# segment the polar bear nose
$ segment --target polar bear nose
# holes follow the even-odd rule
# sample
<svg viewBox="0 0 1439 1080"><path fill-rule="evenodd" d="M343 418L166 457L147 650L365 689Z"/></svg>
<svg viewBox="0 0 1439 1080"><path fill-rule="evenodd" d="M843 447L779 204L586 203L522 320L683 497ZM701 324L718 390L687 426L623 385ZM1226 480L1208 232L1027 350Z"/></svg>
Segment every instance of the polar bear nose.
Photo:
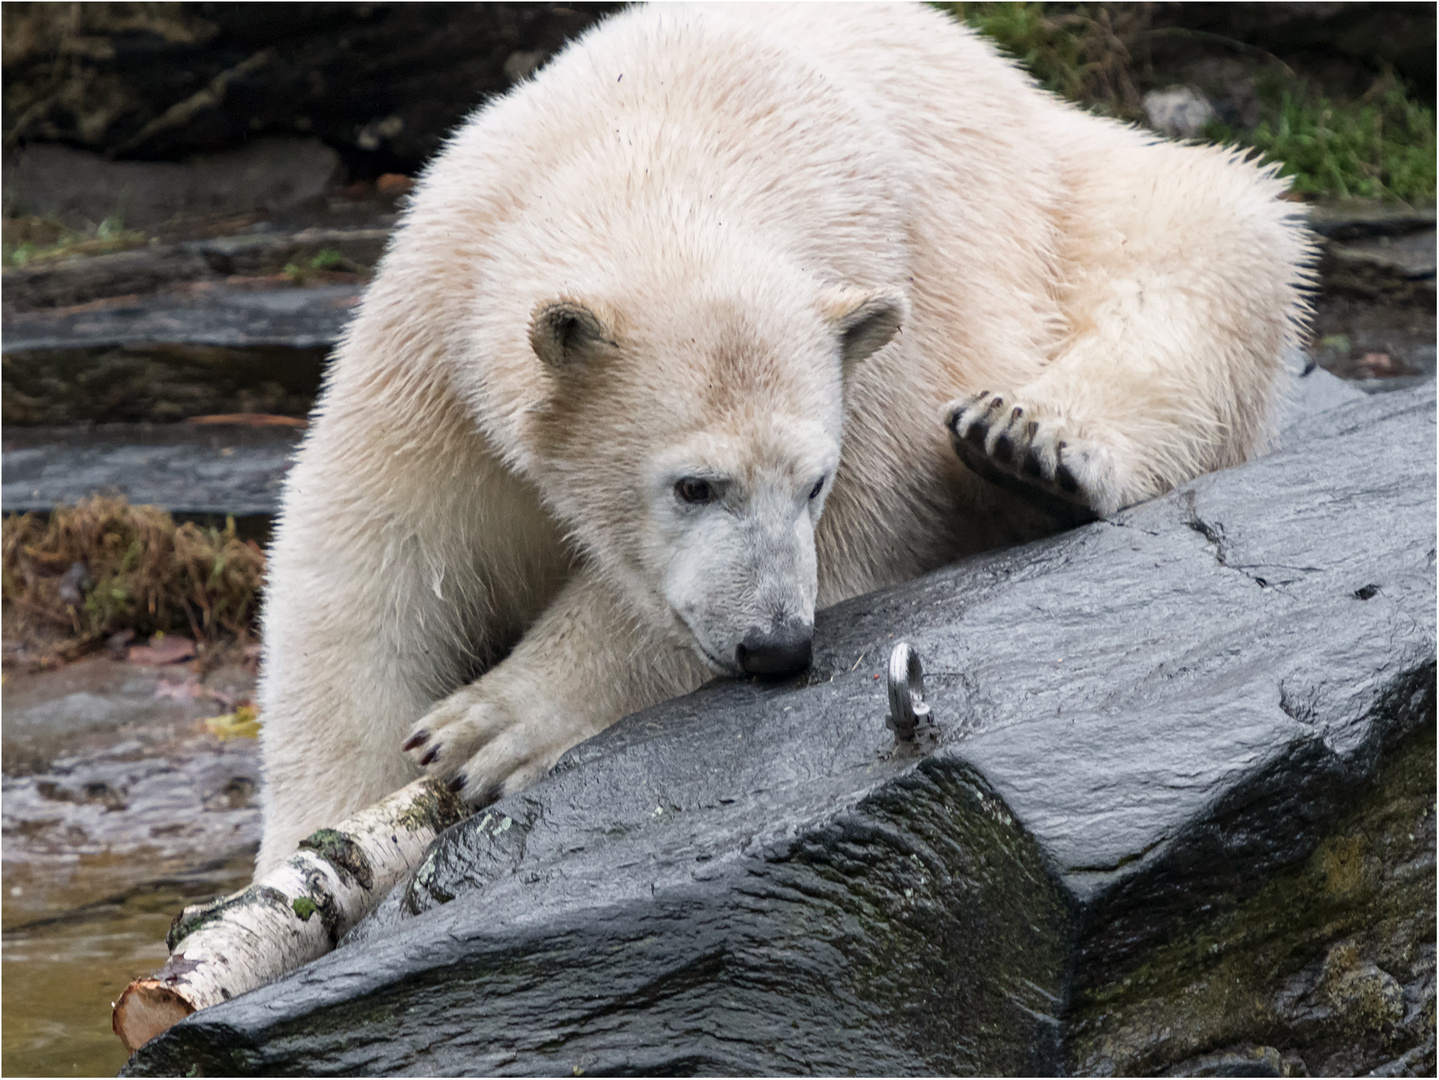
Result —
<svg viewBox="0 0 1439 1080"><path fill-rule="evenodd" d="M736 648L736 663L746 674L776 676L793 674L810 666L812 655L813 626L790 620L767 630L753 628Z"/></svg>

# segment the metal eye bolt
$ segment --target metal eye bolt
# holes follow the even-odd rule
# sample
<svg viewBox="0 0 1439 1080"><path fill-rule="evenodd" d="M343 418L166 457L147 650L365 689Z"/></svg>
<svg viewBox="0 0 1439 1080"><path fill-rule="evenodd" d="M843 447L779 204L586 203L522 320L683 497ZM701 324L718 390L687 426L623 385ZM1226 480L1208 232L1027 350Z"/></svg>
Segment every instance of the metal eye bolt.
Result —
<svg viewBox="0 0 1439 1080"><path fill-rule="evenodd" d="M890 657L888 669L888 691L890 711L886 724L895 734L897 739L908 742L914 740L921 729L932 730L934 726L930 707L924 700L923 672L919 654L906 641L895 644Z"/></svg>

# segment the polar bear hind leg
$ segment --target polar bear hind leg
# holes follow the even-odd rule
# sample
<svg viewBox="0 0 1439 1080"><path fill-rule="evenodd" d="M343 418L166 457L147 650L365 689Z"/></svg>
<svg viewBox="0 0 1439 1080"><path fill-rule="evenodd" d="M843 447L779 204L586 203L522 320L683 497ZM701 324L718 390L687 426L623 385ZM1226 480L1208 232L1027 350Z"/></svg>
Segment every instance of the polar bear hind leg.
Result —
<svg viewBox="0 0 1439 1080"><path fill-rule="evenodd" d="M1070 503L1102 516L1168 490L1206 471L1241 463L1263 444L1284 371L1284 356L1296 346L1306 307L1302 289L1311 255L1296 205L1279 200L1284 182L1222 148L1146 142L1136 131L1088 131L1117 145L1072 155L1071 199L1059 224L1056 292L1065 321L1065 335L1039 377L1021 387L992 387L952 402L946 413L956 452L975 472L1009 487L1027 489L1046 504Z"/></svg>

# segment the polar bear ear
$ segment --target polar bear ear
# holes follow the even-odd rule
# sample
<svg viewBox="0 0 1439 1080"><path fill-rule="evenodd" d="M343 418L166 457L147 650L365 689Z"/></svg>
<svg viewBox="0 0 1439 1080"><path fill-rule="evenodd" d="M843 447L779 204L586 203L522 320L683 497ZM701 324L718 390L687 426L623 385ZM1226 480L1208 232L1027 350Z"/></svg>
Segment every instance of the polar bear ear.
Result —
<svg viewBox="0 0 1439 1080"><path fill-rule="evenodd" d="M839 334L842 363L847 370L885 345L898 333L908 312L908 303L902 295L886 292L875 293L857 289L840 289L826 298L825 314Z"/></svg>
<svg viewBox="0 0 1439 1080"><path fill-rule="evenodd" d="M562 299L540 303L533 311L529 331L529 342L536 355L552 369L563 370L596 355L604 349L618 347L606 325L591 309L576 301Z"/></svg>

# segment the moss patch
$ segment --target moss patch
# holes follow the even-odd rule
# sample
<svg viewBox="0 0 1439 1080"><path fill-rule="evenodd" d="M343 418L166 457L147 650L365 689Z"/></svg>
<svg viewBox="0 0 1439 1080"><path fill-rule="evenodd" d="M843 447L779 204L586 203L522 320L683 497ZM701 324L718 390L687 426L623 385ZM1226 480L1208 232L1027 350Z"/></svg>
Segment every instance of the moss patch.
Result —
<svg viewBox="0 0 1439 1080"><path fill-rule="evenodd" d="M1431 719L1389 752L1383 767L1305 861L1279 872L1248 900L1225 897L1181 917L1168 941L1103 983L1078 992L1072 1006L1069 1063L1075 1073L1158 1074L1190 1058L1243 1043L1263 1043L1302 1058L1311 1075L1363 1072L1423 1044L1433 1031L1435 911L1434 815L1435 733ZM1406 1021L1405 986L1415 998L1413 1014Z"/></svg>
<svg viewBox="0 0 1439 1080"><path fill-rule="evenodd" d="M360 846L349 834L330 828L316 830L298 844L299 848L312 851L332 865L340 874L342 878L352 881L367 890L373 887L373 869Z"/></svg>
<svg viewBox="0 0 1439 1080"><path fill-rule="evenodd" d="M446 785L438 781L432 781L426 785L425 793L414 798L409 806L397 818L398 825L411 831L427 828L438 834L457 822L470 816L471 811L468 805L457 793L450 791Z"/></svg>

